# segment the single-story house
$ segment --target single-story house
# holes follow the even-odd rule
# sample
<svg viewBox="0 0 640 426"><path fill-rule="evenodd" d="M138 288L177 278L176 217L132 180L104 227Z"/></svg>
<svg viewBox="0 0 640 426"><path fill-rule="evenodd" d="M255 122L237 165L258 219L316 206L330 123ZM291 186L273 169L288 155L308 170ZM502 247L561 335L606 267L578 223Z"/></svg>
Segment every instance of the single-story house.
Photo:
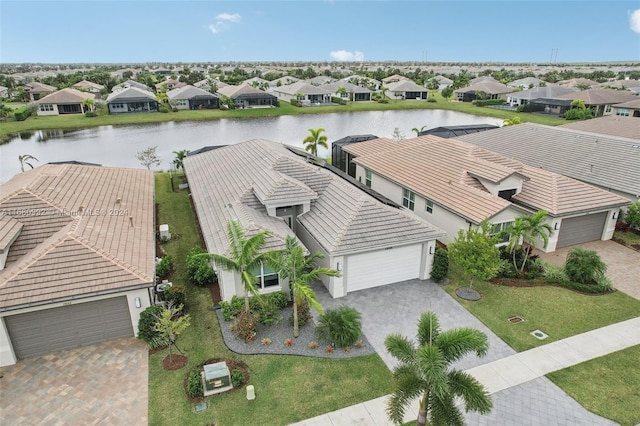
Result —
<svg viewBox="0 0 640 426"><path fill-rule="evenodd" d="M523 123L518 125L505 127L487 132L459 137L458 140L473 144L533 166L588 183L636 202L640 197L640 146L638 142L640 132L636 126L636 139L606 135L595 130L590 131L576 130L567 126L548 126L530 123ZM598 123L607 128L618 127L620 121L633 121L612 116L580 122L585 124Z"/></svg>
<svg viewBox="0 0 640 426"><path fill-rule="evenodd" d="M159 83L155 84L156 91L158 92L163 91L167 91L186 86L187 84L178 80L174 79L169 79L162 81Z"/></svg>
<svg viewBox="0 0 640 426"><path fill-rule="evenodd" d="M332 159L331 164L355 179L355 163L351 162L354 156L344 151L344 146L356 143L379 138L378 136L370 134L365 134L363 135L350 135L342 138L331 143Z"/></svg>
<svg viewBox="0 0 640 426"><path fill-rule="evenodd" d="M420 133L419 136L431 135L446 138L451 138L484 131L499 128L497 125L485 124L472 124L469 125L440 126L435 128L428 129Z"/></svg>
<svg viewBox="0 0 640 426"><path fill-rule="evenodd" d="M276 96L259 89L243 84L238 86L232 85L219 86L217 93L222 96L227 96L231 98L236 106L237 107L245 108L258 107L271 107L277 105L277 100Z"/></svg>
<svg viewBox="0 0 640 426"><path fill-rule="evenodd" d="M543 112L547 114L556 114L561 117L563 117L565 112L571 108L571 100L565 99L560 99L556 97L541 97L539 98L533 98L529 100L526 108L532 111L538 111Z"/></svg>
<svg viewBox="0 0 640 426"><path fill-rule="evenodd" d="M535 77L527 77L515 80L507 83L507 86L524 89L539 87L543 84L547 84L545 81Z"/></svg>
<svg viewBox="0 0 640 426"><path fill-rule="evenodd" d="M30 100L33 102L38 100L43 97L56 91L57 89L56 87L34 81L24 85L25 90L29 93Z"/></svg>
<svg viewBox="0 0 640 426"><path fill-rule="evenodd" d="M124 82L117 85L112 88L112 92L118 92L128 88L133 87L138 89L147 91L151 92L152 89L144 84L136 81L134 80L128 80Z"/></svg>
<svg viewBox="0 0 640 426"><path fill-rule="evenodd" d="M384 86L388 89L387 96L393 99L418 100L427 100L429 92L427 88L407 79L389 83Z"/></svg>
<svg viewBox="0 0 640 426"><path fill-rule="evenodd" d="M486 76L479 76L470 80L468 84L473 85L480 83L501 83L493 77L489 75L484 75Z"/></svg>
<svg viewBox="0 0 640 426"><path fill-rule="evenodd" d="M66 164L48 164L16 175L0 187L0 366L15 364L19 359L116 338L136 335L140 312L151 305L155 279L154 178L149 170Z"/></svg>
<svg viewBox="0 0 640 426"><path fill-rule="evenodd" d="M1 86L0 87L0 97L1 99L8 98L8 94L9 92L7 87Z"/></svg>
<svg viewBox="0 0 640 426"><path fill-rule="evenodd" d="M335 82L337 80L329 76L321 75L305 80L309 84L317 86L321 86Z"/></svg>
<svg viewBox="0 0 640 426"><path fill-rule="evenodd" d="M83 80L71 86L73 88L82 91L91 93L97 96L99 96L104 88L104 86L102 85L85 80Z"/></svg>
<svg viewBox="0 0 640 426"><path fill-rule="evenodd" d="M613 114L613 105L629 101L637 100L639 98L636 95L628 91L623 91L611 89L588 89L557 96L556 99L569 100L582 100L587 108L591 108L595 117L604 116Z"/></svg>
<svg viewBox="0 0 640 426"><path fill-rule="evenodd" d="M558 248L592 240L608 239L612 237L619 208L630 203L628 199L584 183L535 166L530 166L504 156L460 140L474 136L491 138L490 134L500 129L465 136L459 139L445 139L433 136L424 136L399 141L383 138L348 145L343 149L355 156L356 178L377 192L403 206L446 232L443 242L448 243L455 239L457 232L479 224L486 219L491 223L496 234L510 227L517 216L545 209L549 213L547 222L554 231L545 250L550 253ZM509 237L502 239L502 244L507 244Z"/></svg>
<svg viewBox="0 0 640 426"><path fill-rule="evenodd" d="M71 114L82 114L86 112L84 102L87 98L95 101L95 95L88 92L84 92L71 88L65 88L41 98L34 103L38 106L37 113L38 116L45 116Z"/></svg>
<svg viewBox="0 0 640 426"><path fill-rule="evenodd" d="M365 87L363 87L341 80L323 85L322 88L331 92L332 92L332 96L339 97L346 101L370 101L372 91ZM344 91L340 90L344 87Z"/></svg>
<svg viewBox="0 0 640 426"><path fill-rule="evenodd" d="M553 98L557 96L578 91L578 89L569 87L549 86L543 86L510 93L506 94L506 101L512 106L528 105L533 99L546 98ZM540 105L541 111L544 111L544 107Z"/></svg>
<svg viewBox="0 0 640 426"><path fill-rule="evenodd" d="M386 77L381 80L382 85L387 85L393 83L401 81L411 81L409 78L402 75L397 74L393 74L393 75Z"/></svg>
<svg viewBox="0 0 640 426"><path fill-rule="evenodd" d="M332 92L326 89L322 86L315 86L304 81L297 81L299 82L272 88L273 94L278 97L278 99L290 102L293 98L299 101L304 105L317 104L324 104L331 103Z"/></svg>
<svg viewBox="0 0 640 426"><path fill-rule="evenodd" d="M600 83L596 82L596 81L584 78L576 78L572 79L564 80L557 82L557 86L568 87L577 87L575 88L585 87L590 89L600 87Z"/></svg>
<svg viewBox="0 0 640 426"><path fill-rule="evenodd" d="M158 102L155 96L152 92L132 86L112 93L107 98L107 103L110 114L123 113L150 112L158 112Z"/></svg>
<svg viewBox="0 0 640 426"><path fill-rule="evenodd" d="M638 126L637 121L616 115L612 115L586 120L578 120L570 122L559 127L588 132L602 134L610 136L640 140L640 129Z"/></svg>
<svg viewBox="0 0 640 426"><path fill-rule="evenodd" d="M454 83L453 80L452 80L441 75L436 75L436 76L432 78L439 82L439 84L438 91L441 91L446 88L450 86Z"/></svg>
<svg viewBox="0 0 640 426"><path fill-rule="evenodd" d="M482 94L483 99L506 99L506 93L513 93L513 88L498 82L492 81L481 81L483 82L476 83L469 86L458 89L454 91L457 101L470 102L476 99L478 94Z"/></svg>
<svg viewBox="0 0 640 426"><path fill-rule="evenodd" d="M614 111L614 115L622 117L640 117L640 97L636 97L636 99L628 101L613 105ZM639 124L638 131L640 134L640 122Z"/></svg>
<svg viewBox="0 0 640 426"><path fill-rule="evenodd" d="M352 75L341 79L340 81L346 81L361 87L367 88L372 91L377 91L383 83L378 80L364 76L358 75Z"/></svg>
<svg viewBox="0 0 640 426"><path fill-rule="evenodd" d="M219 100L217 96L204 90L190 85L187 85L167 92L167 96L171 105L178 109L214 109L219 107Z"/></svg>
<svg viewBox="0 0 640 426"><path fill-rule="evenodd" d="M253 77L251 78L243 81L242 83L261 90L266 91L269 89L270 85L268 80L263 79L259 77Z"/></svg>
<svg viewBox="0 0 640 426"><path fill-rule="evenodd" d="M299 78L292 76L284 76L279 78L278 78L269 82L270 88L274 89L273 88L291 84L301 81Z"/></svg>
<svg viewBox="0 0 640 426"><path fill-rule="evenodd" d="M330 267L342 272L340 277L323 277L322 281L333 297L342 297L350 292L409 279L427 279L430 274L436 240L444 235L443 231L402 209L386 205L347 181L319 165L310 162L306 155L301 156L281 143L260 139L256 139L185 157L184 167L205 244L209 252L229 255L229 243L226 236L228 220L238 220L249 236L263 230L270 231L266 246L268 250L283 249L286 236L296 236L309 253L321 252L326 257L317 262L318 266ZM239 274L214 265L218 275L222 300L227 300L244 294ZM282 279L265 263L257 271L259 292L288 291L288 282Z"/></svg>

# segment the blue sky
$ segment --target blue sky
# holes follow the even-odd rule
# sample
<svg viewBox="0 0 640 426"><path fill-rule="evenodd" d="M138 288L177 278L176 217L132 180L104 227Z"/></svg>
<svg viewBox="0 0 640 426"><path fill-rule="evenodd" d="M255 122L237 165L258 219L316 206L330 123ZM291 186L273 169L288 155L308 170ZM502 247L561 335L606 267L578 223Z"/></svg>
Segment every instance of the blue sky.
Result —
<svg viewBox="0 0 640 426"><path fill-rule="evenodd" d="M107 63L261 61L324 61L352 59L370 61L396 60L403 61L466 61L549 62L552 49L557 49L557 62L591 62L640 60L640 1L611 0L601 1L504 0L500 1L404 1L400 0L374 1L337 0L261 1L61 1L1 0L0 5L0 63L33 62L56 63L92 62Z"/></svg>

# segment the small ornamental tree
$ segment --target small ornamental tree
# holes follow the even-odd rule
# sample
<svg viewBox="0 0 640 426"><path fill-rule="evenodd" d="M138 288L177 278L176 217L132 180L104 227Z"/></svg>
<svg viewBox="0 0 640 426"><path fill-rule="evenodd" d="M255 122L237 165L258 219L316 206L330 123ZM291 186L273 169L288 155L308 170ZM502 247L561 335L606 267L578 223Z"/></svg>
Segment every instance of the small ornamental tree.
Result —
<svg viewBox="0 0 640 426"><path fill-rule="evenodd" d="M431 274L431 278L434 282L439 283L447 277L449 269L449 263L448 254L446 250L442 248L437 247L435 251L433 264Z"/></svg>
<svg viewBox="0 0 640 426"><path fill-rule="evenodd" d="M187 314L180 316L183 306L175 306L170 303L167 308L162 309L156 317L156 322L154 325L154 330L157 334L157 336L154 340L156 346L168 346L170 362L173 362L172 355L172 347L176 348L181 354L182 352L176 344L176 338L190 326L190 315Z"/></svg>
<svg viewBox="0 0 640 426"><path fill-rule="evenodd" d="M158 166L161 162L159 157L157 154L157 146L151 146L153 147L148 147L143 150L136 153L136 159L144 166L148 169L151 169L151 166Z"/></svg>
<svg viewBox="0 0 640 426"><path fill-rule="evenodd" d="M474 227L466 231L460 230L456 238L448 247L449 257L452 262L457 265L463 270L465 275L470 278L469 288L472 288L473 280L486 281L496 276L501 269L502 263L498 247L496 246L497 240L496 236L490 235L491 227L486 219L478 227Z"/></svg>
<svg viewBox="0 0 640 426"><path fill-rule="evenodd" d="M208 252L196 246L188 253L186 261L186 265L188 277L191 282L197 286L207 286L214 283L216 279L216 275L212 268L210 260L202 255Z"/></svg>

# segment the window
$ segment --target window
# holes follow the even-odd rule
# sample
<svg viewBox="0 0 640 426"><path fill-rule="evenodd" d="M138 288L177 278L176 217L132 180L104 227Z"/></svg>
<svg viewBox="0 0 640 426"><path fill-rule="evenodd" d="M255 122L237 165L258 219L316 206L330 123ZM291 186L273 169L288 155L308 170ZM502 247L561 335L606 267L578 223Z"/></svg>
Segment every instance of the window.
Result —
<svg viewBox="0 0 640 426"><path fill-rule="evenodd" d="M498 235L498 244L504 244L509 242L510 238L508 232L509 228L513 226L513 220L508 222L498 223L492 225L491 235Z"/></svg>
<svg viewBox="0 0 640 426"><path fill-rule="evenodd" d="M413 193L413 192L403 188L403 206L413 211L414 210L415 200L415 193Z"/></svg>
<svg viewBox="0 0 640 426"><path fill-rule="evenodd" d="M53 105L51 104L41 104L39 108L41 112L42 111L44 112L47 111L53 111Z"/></svg>
<svg viewBox="0 0 640 426"><path fill-rule="evenodd" d="M259 289L265 289L271 287L278 286L279 284L278 274L274 271L267 265L262 262L259 266L249 271L252 273L258 278L257 284Z"/></svg>
<svg viewBox="0 0 640 426"><path fill-rule="evenodd" d="M630 114L630 113L629 109L623 108L617 108L616 113L616 115L621 116L629 116Z"/></svg>
<svg viewBox="0 0 640 426"><path fill-rule="evenodd" d="M432 201L428 199L426 201L425 208L426 212L432 214L433 212L433 201Z"/></svg>
<svg viewBox="0 0 640 426"><path fill-rule="evenodd" d="M369 170L365 170L365 184L367 187L371 187L372 185L372 172Z"/></svg>
<svg viewBox="0 0 640 426"><path fill-rule="evenodd" d="M517 190L518 189L510 189L506 190L501 190L498 192L498 196L508 201L511 201L512 197L516 194Z"/></svg>
<svg viewBox="0 0 640 426"><path fill-rule="evenodd" d="M612 108L611 105L606 105L605 108L605 113L607 113L611 112Z"/></svg>

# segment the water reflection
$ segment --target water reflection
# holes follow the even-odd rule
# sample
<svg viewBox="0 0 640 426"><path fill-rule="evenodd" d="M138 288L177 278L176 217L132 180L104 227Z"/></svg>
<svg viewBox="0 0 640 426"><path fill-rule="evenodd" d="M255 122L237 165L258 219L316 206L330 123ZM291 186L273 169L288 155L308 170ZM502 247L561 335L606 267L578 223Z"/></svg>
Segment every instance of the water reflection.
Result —
<svg viewBox="0 0 640 426"><path fill-rule="evenodd" d="M136 153L150 146L157 146L157 153L162 161L160 169L170 169L174 156L173 151L184 149L195 150L208 145L226 145L257 138L268 139L299 147L311 128L323 127L330 142L348 135L361 134L372 134L382 137L392 137L395 127L408 138L414 135L413 128L485 123L500 125L502 120L486 117L480 117L451 111L435 110L415 110L411 111L380 111L234 119L222 119L204 122L172 122L143 125L109 126L73 131L51 130L22 133L8 143L0 146L0 181L5 182L21 170L17 157L26 153L41 160L37 165L59 161L79 161L97 163L109 166L142 168L135 158ZM321 149L318 154L322 156L329 156L329 150Z"/></svg>

